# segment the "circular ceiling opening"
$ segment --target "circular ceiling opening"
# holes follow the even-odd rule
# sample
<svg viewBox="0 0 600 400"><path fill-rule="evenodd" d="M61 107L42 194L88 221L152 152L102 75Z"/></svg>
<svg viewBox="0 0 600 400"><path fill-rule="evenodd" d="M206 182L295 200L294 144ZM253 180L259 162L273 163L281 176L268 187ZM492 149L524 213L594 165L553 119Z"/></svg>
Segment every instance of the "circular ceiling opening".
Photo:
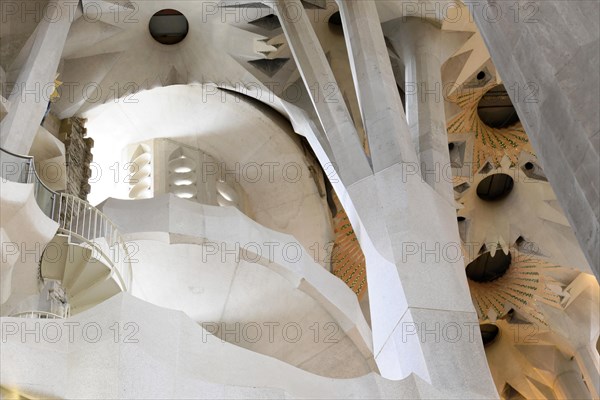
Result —
<svg viewBox="0 0 600 400"><path fill-rule="evenodd" d="M532 170L534 168L534 164L530 162L527 162L525 165L525 169L530 170Z"/></svg>
<svg viewBox="0 0 600 400"><path fill-rule="evenodd" d="M503 276L509 268L511 263L511 256L510 252L507 254L500 250L492 257L490 252L483 253L466 266L466 272L467 278L473 281L483 283L493 281Z"/></svg>
<svg viewBox="0 0 600 400"><path fill-rule="evenodd" d="M328 21L328 23L332 25L341 27L343 26L342 23L341 16L339 10L331 15Z"/></svg>
<svg viewBox="0 0 600 400"><path fill-rule="evenodd" d="M480 71L477 75L476 77L478 81L479 79L480 81L485 79L486 75L487 74L483 71Z"/></svg>
<svg viewBox="0 0 600 400"><path fill-rule="evenodd" d="M188 22L185 16L177 10L169 9L163 9L152 16L149 23L149 31L153 38L158 42L165 45L171 45L179 43L187 36L189 28Z"/></svg>
<svg viewBox="0 0 600 400"><path fill-rule="evenodd" d="M477 107L477 112L479 117L483 123L490 127L499 129L508 127L520 121L516 111L504 86L501 84L492 88L482 96Z"/></svg>
<svg viewBox="0 0 600 400"><path fill-rule="evenodd" d="M476 192L479 198L486 201L497 201L506 197L512 190L514 186L514 181L512 177L506 174L498 173L489 176L484 179L478 184Z"/></svg>
<svg viewBox="0 0 600 400"><path fill-rule="evenodd" d="M494 342L494 341L497 337L499 332L499 328L496 325L492 324L484 324L480 325L480 330L484 346L486 346Z"/></svg>

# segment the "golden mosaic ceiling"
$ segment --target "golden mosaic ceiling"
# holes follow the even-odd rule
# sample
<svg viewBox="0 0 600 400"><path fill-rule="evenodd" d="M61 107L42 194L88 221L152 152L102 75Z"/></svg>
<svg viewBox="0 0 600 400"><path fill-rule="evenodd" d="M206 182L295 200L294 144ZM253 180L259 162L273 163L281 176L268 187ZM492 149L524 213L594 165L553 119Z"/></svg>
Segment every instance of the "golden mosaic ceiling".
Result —
<svg viewBox="0 0 600 400"><path fill-rule="evenodd" d="M532 149L526 134L520 122L507 128L499 129L493 128L485 124L478 115L477 106L482 97L497 84L493 81L481 88L465 89L449 97L448 101L457 104L461 109L460 113L451 119L447 124L448 140L453 141L452 135L469 133L473 135L473 160L472 171L476 172L489 161L497 168L502 160L506 155L515 165L520 153L524 151L532 154Z"/></svg>
<svg viewBox="0 0 600 400"><path fill-rule="evenodd" d="M468 281L472 299L480 320L503 318L509 310L513 309L533 322L538 322L547 325L543 314L538 306L540 302L560 308L561 297L551 289L560 287L561 283L555 280L549 273L563 270L564 268L527 254L517 252L515 249L510 249L512 261L506 273L501 277L491 282L482 282Z"/></svg>
<svg viewBox="0 0 600 400"><path fill-rule="evenodd" d="M468 280L475 307L481 320L489 319L492 314L498 318L502 318L509 308L513 308L528 319L545 324L544 317L538 306L541 302L560 308L561 297L549 288L560 286L560 282L555 281L550 273L567 269L536 257L522 254L511 248L514 261L505 275L493 282L481 283ZM533 154L529 141L520 123L501 129L492 128L482 121L477 112L477 106L482 96L497 84L492 83L482 88L459 92L448 99L461 107L460 113L450 120L447 125L449 141L453 141L452 135L463 134L473 135L473 161L472 172L478 176L477 172L489 161L496 173L498 169L514 171L518 169L519 157L523 152ZM347 215L334 193L334 200L338 211L334 218L335 236L331 262L333 274L343 280L357 295L361 299L367 291L367 281L365 257ZM506 235L506 241L501 240L497 251L508 251L508 245L511 235ZM455 177L457 184L468 178ZM466 262L470 262L470 257L465 257Z"/></svg>
<svg viewBox="0 0 600 400"><path fill-rule="evenodd" d="M332 271L334 275L341 279L355 292L359 299L363 297L367 287L366 267L365 258L357 238L346 213L336 195L332 194L338 211L334 218L335 238L331 259Z"/></svg>

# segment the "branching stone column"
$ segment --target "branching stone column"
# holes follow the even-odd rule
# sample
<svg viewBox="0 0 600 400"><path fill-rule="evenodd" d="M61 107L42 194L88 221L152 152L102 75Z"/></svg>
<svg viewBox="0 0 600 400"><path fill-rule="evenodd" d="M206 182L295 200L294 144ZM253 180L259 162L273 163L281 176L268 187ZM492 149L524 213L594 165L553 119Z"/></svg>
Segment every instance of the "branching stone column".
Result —
<svg viewBox="0 0 600 400"><path fill-rule="evenodd" d="M0 124L0 147L19 154L28 154L46 110L50 96L54 89L54 82L55 76L70 27L76 12L77 3L66 0L50 0L34 33L34 37L31 49L20 71L8 100L8 113Z"/></svg>
<svg viewBox="0 0 600 400"><path fill-rule="evenodd" d="M445 33L431 23L420 18L413 17L400 19L386 23L390 31L386 32L395 49L401 56L405 65L405 85L407 116L411 135L419 158L423 179L441 196L453 205L454 201L452 182L452 172L450 164L441 72L442 64L451 51L465 36L461 33Z"/></svg>
<svg viewBox="0 0 600 400"><path fill-rule="evenodd" d="M370 1L338 1L340 12L345 29L345 38L360 109L372 156L373 169L376 173L399 162L414 163L418 168L418 160L411 141L404 112L393 72L375 4Z"/></svg>
<svg viewBox="0 0 600 400"><path fill-rule="evenodd" d="M349 185L373 173L363 150L356 130L330 67L316 35L300 1L275 1L267 4L272 5L282 21L291 21L283 27L292 51L305 83L314 84L313 88L318 88L310 92L312 101L331 148L333 159L338 167L345 166L344 170L337 175L345 185ZM336 89L327 99L322 96L333 84ZM302 45L294 45L298 40L302 40Z"/></svg>
<svg viewBox="0 0 600 400"><path fill-rule="evenodd" d="M337 175L330 178L356 233L366 258L375 359L382 375L389 379L404 379L414 373L432 386L441 397L466 398L498 398L490 375L479 333L478 320L471 301L464 271L454 205L439 196L430 186L423 182L413 161L416 155L406 127L395 114L403 115L396 96L377 80L389 77L389 57L381 50L384 43L374 2L358 1L343 4L344 31L350 36L353 70L356 77L373 83L374 89L358 84L362 113L365 120L370 143L377 143L372 152L373 169L365 173L363 154L353 125L348 123L348 112L339 92L336 101L323 101L311 90L312 101L325 132L334 158ZM336 82L300 0L266 2L275 9L305 84L309 87L319 87ZM315 151L324 167L328 161L322 148ZM319 144L323 140L312 140L310 144ZM375 90L380 90L381 96L376 96Z"/></svg>

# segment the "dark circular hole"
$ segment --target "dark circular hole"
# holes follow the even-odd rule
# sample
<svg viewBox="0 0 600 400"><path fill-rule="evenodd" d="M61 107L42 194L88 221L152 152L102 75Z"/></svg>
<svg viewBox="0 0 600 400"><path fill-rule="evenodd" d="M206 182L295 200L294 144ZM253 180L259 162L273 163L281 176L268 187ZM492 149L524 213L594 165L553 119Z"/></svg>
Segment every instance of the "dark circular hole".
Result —
<svg viewBox="0 0 600 400"><path fill-rule="evenodd" d="M514 186L514 181L512 177L506 174L500 173L488 176L478 184L476 192L479 198L486 201L496 201L505 198L512 190Z"/></svg>
<svg viewBox="0 0 600 400"><path fill-rule="evenodd" d="M482 122L491 127L499 129L507 127L519 122L519 117L503 84L494 87L484 94L480 100L477 107L478 115Z"/></svg>
<svg viewBox="0 0 600 400"><path fill-rule="evenodd" d="M506 254L502 251L498 250L493 257L492 257L490 252L486 252L477 257L477 258L467 265L466 270L467 279L477 282L491 282L503 276L509 268L511 263L511 253Z"/></svg>
<svg viewBox="0 0 600 400"><path fill-rule="evenodd" d="M484 324L480 325L480 330L484 346L486 346L494 342L494 341L497 337L499 332L499 328L496 325L492 324Z"/></svg>
<svg viewBox="0 0 600 400"><path fill-rule="evenodd" d="M527 162L525 165L525 169L530 170L532 170L534 168L534 164L530 162Z"/></svg>
<svg viewBox="0 0 600 400"><path fill-rule="evenodd" d="M149 29L150 33L155 40L162 44L171 45L181 42L187 35L189 28L188 22L185 16L177 10L169 9L163 9L152 16L149 23Z"/></svg>
<svg viewBox="0 0 600 400"><path fill-rule="evenodd" d="M342 23L341 16L339 10L331 15L328 21L328 23L332 25L341 27L343 26Z"/></svg>
<svg viewBox="0 0 600 400"><path fill-rule="evenodd" d="M483 71L480 71L477 75L477 77L476 75L477 80L481 80L485 79L486 75L487 74Z"/></svg>
<svg viewBox="0 0 600 400"><path fill-rule="evenodd" d="M449 143L448 147L450 151L454 149L455 145L454 143Z"/></svg>
<svg viewBox="0 0 600 400"><path fill-rule="evenodd" d="M462 216L458 216L457 219L458 222L462 222L466 220L466 218Z"/></svg>

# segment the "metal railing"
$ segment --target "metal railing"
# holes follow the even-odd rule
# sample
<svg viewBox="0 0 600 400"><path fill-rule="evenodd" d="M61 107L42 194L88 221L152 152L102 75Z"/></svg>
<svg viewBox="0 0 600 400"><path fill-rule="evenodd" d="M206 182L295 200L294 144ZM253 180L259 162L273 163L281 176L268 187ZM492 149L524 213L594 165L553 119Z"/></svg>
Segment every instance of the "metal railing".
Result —
<svg viewBox="0 0 600 400"><path fill-rule="evenodd" d="M125 242L114 224L107 216L87 202L69 194L63 193L57 193L48 188L40 179L35 169L33 157L18 155L0 148L1 179L19 183L33 183L36 202L44 214L59 224L58 232L67 236L70 243L85 243L95 251L94 255L110 267L111 273L119 283L123 291L129 291L131 287L132 273L130 258Z"/></svg>
<svg viewBox="0 0 600 400"><path fill-rule="evenodd" d="M124 240L114 224L106 215L85 201L69 194L61 193L56 195L55 201L53 202L52 219L59 223L59 232L68 236L71 243L85 243L91 246L95 257L103 261L110 266L112 272L119 282L123 291L129 291L131 287L132 272L128 250Z"/></svg>
<svg viewBox="0 0 600 400"><path fill-rule="evenodd" d="M8 315L9 317L20 318L26 318L47 319L61 319L68 318L70 315L59 315L54 313L43 311L23 311L25 312L20 312Z"/></svg>

